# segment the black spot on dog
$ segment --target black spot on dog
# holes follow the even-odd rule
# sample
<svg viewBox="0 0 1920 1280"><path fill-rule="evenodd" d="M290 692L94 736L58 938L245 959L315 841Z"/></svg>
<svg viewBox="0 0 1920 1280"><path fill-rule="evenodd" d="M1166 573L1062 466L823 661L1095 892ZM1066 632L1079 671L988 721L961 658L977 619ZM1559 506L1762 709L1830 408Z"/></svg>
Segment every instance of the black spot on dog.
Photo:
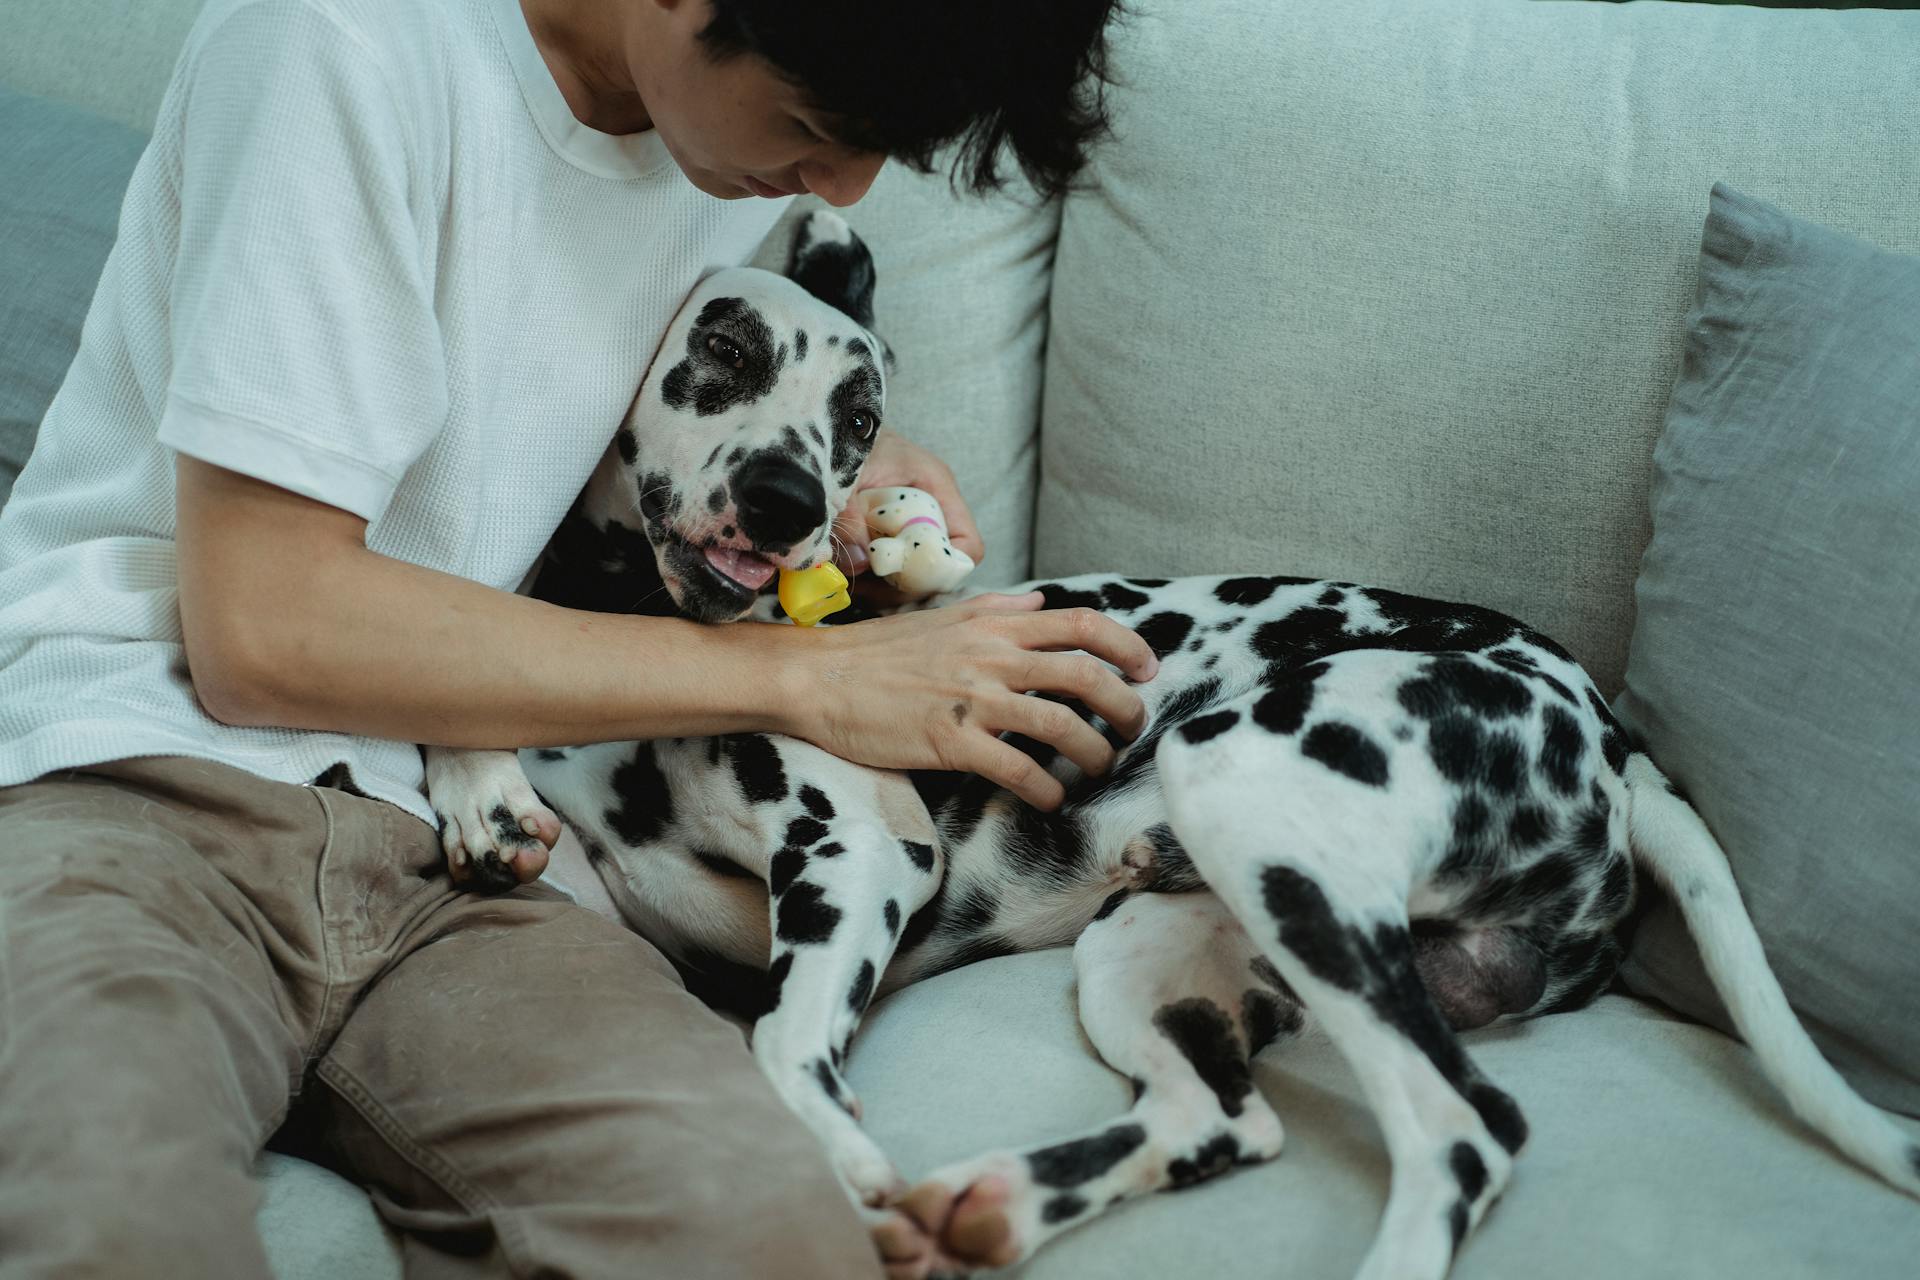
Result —
<svg viewBox="0 0 1920 1280"><path fill-rule="evenodd" d="M826 837L829 830L826 824L816 818L803 815L795 818L790 822L786 830L785 841L788 845L806 847Z"/></svg>
<svg viewBox="0 0 1920 1280"><path fill-rule="evenodd" d="M1345 598L1343 590L1337 585L1329 585L1314 602L1321 607L1332 608L1343 604Z"/></svg>
<svg viewBox="0 0 1920 1280"><path fill-rule="evenodd" d="M1572 837L1573 847L1591 858L1598 858L1609 850L1608 828L1609 824L1609 810L1603 805L1597 804L1583 809L1575 822Z"/></svg>
<svg viewBox="0 0 1920 1280"><path fill-rule="evenodd" d="M1072 1140L1034 1151L1027 1156L1032 1179L1040 1185L1060 1189L1078 1186L1105 1174L1143 1144L1147 1137L1146 1129L1138 1123L1121 1123L1097 1135Z"/></svg>
<svg viewBox="0 0 1920 1280"><path fill-rule="evenodd" d="M817 846L812 849L809 856L817 858L829 858L836 857L845 852L845 846L838 841L828 841Z"/></svg>
<svg viewBox="0 0 1920 1280"><path fill-rule="evenodd" d="M1255 704L1252 710L1253 721L1272 733L1287 735L1300 731L1314 700L1314 684L1320 674L1328 669L1323 663L1314 663L1300 669L1289 677L1280 677Z"/></svg>
<svg viewBox="0 0 1920 1280"><path fill-rule="evenodd" d="M1179 648L1184 643L1194 626L1193 618L1185 614L1168 611L1152 615L1132 629L1145 641L1158 657L1164 659Z"/></svg>
<svg viewBox="0 0 1920 1280"><path fill-rule="evenodd" d="M1042 1207L1041 1215L1043 1223L1054 1224L1068 1220L1088 1210L1089 1202L1083 1198L1069 1193L1063 1193L1049 1198Z"/></svg>
<svg viewBox="0 0 1920 1280"><path fill-rule="evenodd" d="M1043 604L1046 609L1059 609L1080 607L1098 609L1102 604L1101 594L1096 591L1068 588L1056 583L1044 583L1036 587L1043 595Z"/></svg>
<svg viewBox="0 0 1920 1280"><path fill-rule="evenodd" d="M1250 961L1249 968L1251 973L1263 983L1293 1004L1300 1004L1297 995L1272 963L1264 956L1255 955Z"/></svg>
<svg viewBox="0 0 1920 1280"><path fill-rule="evenodd" d="M849 991L848 1000L849 1007L857 1015L864 1014L873 993L876 976L875 966L871 960L863 960L860 968Z"/></svg>
<svg viewBox="0 0 1920 1280"><path fill-rule="evenodd" d="M799 791L799 798L803 806L811 816L824 822L835 817L835 809L826 795L817 788L809 784L801 787Z"/></svg>
<svg viewBox="0 0 1920 1280"><path fill-rule="evenodd" d="M1526 1122L1517 1105L1511 1097L1493 1085L1484 1081L1476 1081L1463 1092L1466 1099L1474 1108L1493 1137L1510 1155L1516 1153L1525 1142L1528 1131Z"/></svg>
<svg viewBox="0 0 1920 1280"><path fill-rule="evenodd" d="M662 401L667 407L677 410L686 408L691 401L692 369L690 362L683 361L670 369L663 379L661 389Z"/></svg>
<svg viewBox="0 0 1920 1280"><path fill-rule="evenodd" d="M1274 992L1261 988L1246 988L1241 997L1241 1021L1248 1039L1249 1054L1257 1052L1283 1034L1291 1034L1299 1030L1304 1023L1304 1016L1298 1003L1284 1003Z"/></svg>
<svg viewBox="0 0 1920 1280"><path fill-rule="evenodd" d="M897 901L891 898L886 901L883 911L883 919L887 930L890 936L898 933L901 922L901 911Z"/></svg>
<svg viewBox="0 0 1920 1280"><path fill-rule="evenodd" d="M1119 583L1108 583L1101 590L1102 603L1106 609L1118 611L1127 611L1139 608L1150 602L1150 596Z"/></svg>
<svg viewBox="0 0 1920 1280"><path fill-rule="evenodd" d="M756 880L760 878L736 861L723 855L707 851L695 849L691 851L693 858L708 871L721 877L751 880Z"/></svg>
<svg viewBox="0 0 1920 1280"><path fill-rule="evenodd" d="M1523 849L1536 847L1547 842L1554 830L1552 815L1539 805L1524 803L1515 807L1511 815L1508 826L1508 840L1513 846Z"/></svg>
<svg viewBox="0 0 1920 1280"><path fill-rule="evenodd" d="M1504 670L1492 670L1468 658L1453 654L1435 657L1420 674L1404 682L1397 691L1401 706L1415 717L1430 720L1464 709L1488 717L1517 716L1530 708L1534 698L1524 679Z"/></svg>
<svg viewBox="0 0 1920 1280"><path fill-rule="evenodd" d="M652 843L673 820L674 807L666 779L656 762L652 745L643 741L634 744L633 758L614 769L610 784L618 799L618 804L604 812L604 821L626 845L637 846Z"/></svg>
<svg viewBox="0 0 1920 1280"><path fill-rule="evenodd" d="M836 1105L849 1115L854 1114L850 1099L833 1066L826 1059L816 1059L814 1063L814 1075L821 1088Z"/></svg>
<svg viewBox="0 0 1920 1280"><path fill-rule="evenodd" d="M1539 758L1540 767L1552 787L1563 795L1573 795L1580 785L1579 764L1585 753L1586 742L1578 721L1558 704L1548 704L1543 711L1545 731Z"/></svg>
<svg viewBox="0 0 1920 1280"><path fill-rule="evenodd" d="M1207 1141L1190 1157L1181 1157L1171 1160L1168 1165L1168 1176L1172 1189L1183 1189L1228 1172L1240 1158L1240 1146L1234 1135L1222 1133Z"/></svg>
<svg viewBox="0 0 1920 1280"><path fill-rule="evenodd" d="M1383 749L1356 726L1336 721L1327 721L1316 725L1301 739L1300 749L1303 755L1361 783L1384 787L1388 778L1387 758Z"/></svg>
<svg viewBox="0 0 1920 1280"><path fill-rule="evenodd" d="M744 796L751 802L778 802L788 795L788 784L777 748L769 737L757 734L735 734L726 736L726 749L730 755L734 774Z"/></svg>
<svg viewBox="0 0 1920 1280"><path fill-rule="evenodd" d="M1103 902L1092 918L1093 921L1103 920L1113 914L1130 895L1130 891L1123 889L1109 895Z"/></svg>
<svg viewBox="0 0 1920 1280"><path fill-rule="evenodd" d="M1280 584L1274 579L1255 577L1239 577L1225 580L1215 585L1214 594L1221 603L1233 606L1248 607L1258 605L1269 599Z"/></svg>
<svg viewBox="0 0 1920 1280"><path fill-rule="evenodd" d="M616 431L615 442L619 455L624 463L629 466L633 465L637 457L637 440L631 429L624 424Z"/></svg>
<svg viewBox="0 0 1920 1280"><path fill-rule="evenodd" d="M804 849L788 846L775 853L769 863L768 886L771 893L776 896L783 894L791 887L805 868L807 857Z"/></svg>
<svg viewBox="0 0 1920 1280"><path fill-rule="evenodd" d="M1429 730L1428 751L1440 773L1450 781L1462 784L1477 782L1502 795L1510 795L1518 790L1522 781L1523 753L1518 739L1508 732L1488 732L1477 720L1463 713L1451 712L1432 723Z"/></svg>
<svg viewBox="0 0 1920 1280"><path fill-rule="evenodd" d="M1345 616L1341 611L1319 607L1305 607L1261 625L1253 632L1251 643L1256 655L1270 662L1292 665L1352 645L1352 641L1344 635Z"/></svg>
<svg viewBox="0 0 1920 1280"><path fill-rule="evenodd" d="M828 396L829 429L832 439L830 467L842 485L851 485L871 446L873 428L880 420L884 384L870 358L863 355L858 364L841 378ZM866 426L855 424L856 417L864 418ZM858 344L849 343L849 351Z"/></svg>
<svg viewBox="0 0 1920 1280"><path fill-rule="evenodd" d="M1203 743L1227 731L1239 722L1240 714L1237 710L1227 709L1195 717L1182 724L1179 729L1180 738L1190 744Z"/></svg>
<svg viewBox="0 0 1920 1280"><path fill-rule="evenodd" d="M1193 997L1162 1006L1152 1017L1153 1025L1180 1050L1202 1080L1214 1093L1227 1117L1238 1117L1243 1110L1245 1098L1253 1089L1247 1061L1234 1035L1232 1022L1227 1013L1207 998Z"/></svg>
<svg viewBox="0 0 1920 1280"><path fill-rule="evenodd" d="M809 336L805 330L797 330L794 339L794 356L796 364L806 358L809 348Z"/></svg>
<svg viewBox="0 0 1920 1280"><path fill-rule="evenodd" d="M712 514L717 514L727 505L727 496L723 489L717 487L709 492L706 502L708 511Z"/></svg>
<svg viewBox="0 0 1920 1280"><path fill-rule="evenodd" d="M1134 586L1150 590L1164 587L1169 585L1169 580L1164 578L1127 578L1127 582Z"/></svg>
<svg viewBox="0 0 1920 1280"><path fill-rule="evenodd" d="M546 748L540 748L535 751L536 759L543 762L555 762L566 759L566 752L562 750Z"/></svg>
<svg viewBox="0 0 1920 1280"><path fill-rule="evenodd" d="M354 784L350 766L344 761L339 761L330 766L315 777L310 786L336 789L346 794L362 798L371 798Z"/></svg>
<svg viewBox="0 0 1920 1280"><path fill-rule="evenodd" d="M992 924L996 914L996 904L992 896L980 886L972 886L943 913L942 925L952 932L967 934L982 932Z"/></svg>
<svg viewBox="0 0 1920 1280"><path fill-rule="evenodd" d="M683 409L690 405L698 416L711 416L760 399L771 391L785 362L785 349L776 344L773 332L756 308L740 297L722 297L707 301L687 334L685 357L669 371L662 384L662 399L670 408ZM737 361L724 353L730 350L738 355ZM728 345L713 346L716 339Z"/></svg>
<svg viewBox="0 0 1920 1280"><path fill-rule="evenodd" d="M775 913L776 937L781 941L797 945L826 942L830 939L841 917L841 911L825 901L822 887L808 882L800 882L792 885L779 899Z"/></svg>
<svg viewBox="0 0 1920 1280"><path fill-rule="evenodd" d="M1340 922L1319 883L1286 866L1269 866L1262 875L1263 900L1267 910L1279 927L1281 943L1322 981L1346 991L1359 991L1362 980L1361 958L1355 949L1355 929Z"/></svg>
<svg viewBox="0 0 1920 1280"><path fill-rule="evenodd" d="M935 851L931 844L901 839L900 843L908 858L919 871L926 873L932 873L935 863Z"/></svg>
<svg viewBox="0 0 1920 1280"><path fill-rule="evenodd" d="M1078 814L1065 810L1049 812L1022 805L1013 808L1011 829L1007 832L1003 848L1004 857L1022 871L1061 883L1071 882L1078 877L1088 858L1084 829Z"/></svg>

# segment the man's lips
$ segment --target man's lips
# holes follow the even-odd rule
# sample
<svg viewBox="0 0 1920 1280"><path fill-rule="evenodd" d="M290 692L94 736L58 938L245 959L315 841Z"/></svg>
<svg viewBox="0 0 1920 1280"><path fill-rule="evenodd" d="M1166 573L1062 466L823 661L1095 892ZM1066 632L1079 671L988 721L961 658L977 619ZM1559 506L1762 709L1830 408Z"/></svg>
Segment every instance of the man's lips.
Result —
<svg viewBox="0 0 1920 1280"><path fill-rule="evenodd" d="M750 175L743 175L743 182L754 195L765 198L779 198L799 193L774 186Z"/></svg>
<svg viewBox="0 0 1920 1280"><path fill-rule="evenodd" d="M723 576L751 591L758 591L775 575L776 565L751 552L736 548L709 546L702 551L708 564Z"/></svg>

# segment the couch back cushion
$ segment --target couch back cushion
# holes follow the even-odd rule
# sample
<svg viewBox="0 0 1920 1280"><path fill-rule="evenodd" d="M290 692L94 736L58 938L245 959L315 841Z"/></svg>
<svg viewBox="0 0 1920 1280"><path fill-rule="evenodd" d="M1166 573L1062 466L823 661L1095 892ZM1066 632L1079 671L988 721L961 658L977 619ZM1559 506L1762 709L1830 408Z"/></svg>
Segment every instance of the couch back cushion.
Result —
<svg viewBox="0 0 1920 1280"><path fill-rule="evenodd" d="M1098 156L1090 190L1066 201L1056 261L1045 393L1037 568L1048 575L1113 567L1144 574L1255 569L1343 577L1502 608L1552 633L1588 664L1609 696L1619 688L1632 622L1632 582L1648 532L1649 459L1679 362L1710 191L1716 179L1896 251L1920 249L1913 174L1920 171L1920 80L1913 75L1920 12L1800 11L1653 2L1626 5L1490 0L1136 0L1117 47L1117 141Z"/></svg>

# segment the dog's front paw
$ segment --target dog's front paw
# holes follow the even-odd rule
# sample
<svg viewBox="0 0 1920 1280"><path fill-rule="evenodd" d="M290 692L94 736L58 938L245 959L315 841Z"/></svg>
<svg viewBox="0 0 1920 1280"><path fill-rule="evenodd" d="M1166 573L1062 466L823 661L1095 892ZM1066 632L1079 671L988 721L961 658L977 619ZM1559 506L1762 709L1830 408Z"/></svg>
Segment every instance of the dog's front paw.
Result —
<svg viewBox="0 0 1920 1280"><path fill-rule="evenodd" d="M427 754L428 795L439 819L441 840L451 878L459 886L480 893L499 893L537 878L546 867L548 852L560 835L560 820L541 803L512 752L430 749Z"/></svg>

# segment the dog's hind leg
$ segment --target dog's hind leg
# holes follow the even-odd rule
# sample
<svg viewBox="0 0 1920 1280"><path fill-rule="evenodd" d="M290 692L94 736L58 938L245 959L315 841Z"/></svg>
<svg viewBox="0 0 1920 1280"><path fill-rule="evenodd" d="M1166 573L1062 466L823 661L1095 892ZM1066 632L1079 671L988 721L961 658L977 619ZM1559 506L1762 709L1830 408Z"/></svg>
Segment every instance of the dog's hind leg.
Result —
<svg viewBox="0 0 1920 1280"><path fill-rule="evenodd" d="M1391 1188L1380 1228L1359 1273L1363 1280L1440 1280L1465 1236L1506 1184L1527 1127L1514 1101L1479 1074L1421 981L1406 907L1413 886L1446 849L1448 797L1423 749L1394 735L1392 715L1371 716L1367 699L1342 697L1344 681L1325 675L1315 711L1340 713L1306 735L1279 733L1273 726L1299 726L1270 705L1262 718L1250 697L1170 734L1157 755L1172 827L1189 856L1349 1061L1382 1128L1392 1163ZM1352 688L1381 683L1371 671Z"/></svg>
<svg viewBox="0 0 1920 1280"><path fill-rule="evenodd" d="M1018 1150L994 1152L941 1168L917 1185L898 1207L912 1220L876 1234L893 1277L911 1278L1017 1263L1059 1233L1084 1223L1119 1200L1165 1188L1182 1187L1279 1154L1284 1136L1280 1121L1252 1084L1248 1053L1300 1026L1300 1007L1224 905L1210 893L1160 894L1116 893L1078 940L1074 953L1082 1025L1106 1062L1133 1079L1137 1100L1129 1113L1084 1133Z"/></svg>
<svg viewBox="0 0 1920 1280"><path fill-rule="evenodd" d="M887 968L906 921L936 890L941 869L929 819L904 776L870 770L835 759L806 744L782 740L780 750L800 803L767 870L773 941L768 984L771 1006L755 1024L751 1047L780 1095L819 1137L855 1202L876 1206L901 1188L892 1165L859 1126L860 1107L840 1073L849 1042Z"/></svg>

